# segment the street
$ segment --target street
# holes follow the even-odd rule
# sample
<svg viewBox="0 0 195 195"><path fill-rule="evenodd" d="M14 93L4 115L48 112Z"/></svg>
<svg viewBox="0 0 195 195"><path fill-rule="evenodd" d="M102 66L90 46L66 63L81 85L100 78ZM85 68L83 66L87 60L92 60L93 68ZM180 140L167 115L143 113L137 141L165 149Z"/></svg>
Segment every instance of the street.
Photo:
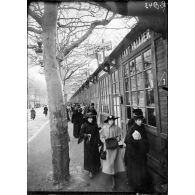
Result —
<svg viewBox="0 0 195 195"><path fill-rule="evenodd" d="M52 163L51 156L50 133L49 123L46 123L41 129L41 127L48 119L41 113L42 109L37 109L37 116L35 121L30 121L29 128L31 135L27 137L32 138L36 133L36 136L28 142L28 191L111 191L111 183L110 176L102 173L98 173L93 179L90 179L87 173L83 168L83 143L77 145L77 140L73 136L73 125L69 122L68 126L70 137L69 151L70 159L70 178L68 182L63 186L59 188L53 186L52 179ZM121 173L117 178L117 187L116 192L128 192L129 189L126 183L125 173Z"/></svg>
<svg viewBox="0 0 195 195"><path fill-rule="evenodd" d="M31 119L30 110L29 108L28 111L28 142L33 136L37 135L36 134L42 126L44 126L48 120L49 118L49 116L45 117L45 115L43 113L43 107L39 108L35 108L36 114L36 116L34 120Z"/></svg>

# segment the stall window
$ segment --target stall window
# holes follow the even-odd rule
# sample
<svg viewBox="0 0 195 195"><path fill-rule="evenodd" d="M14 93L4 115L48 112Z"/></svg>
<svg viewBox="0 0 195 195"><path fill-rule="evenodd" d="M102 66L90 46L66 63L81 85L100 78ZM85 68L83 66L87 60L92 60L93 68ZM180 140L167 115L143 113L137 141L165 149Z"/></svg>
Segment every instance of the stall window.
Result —
<svg viewBox="0 0 195 195"><path fill-rule="evenodd" d="M124 65L123 69L125 94L126 112L127 119L129 119L130 118L132 113L132 109L139 108L143 110L144 116L146 119L146 124L152 126L156 127L156 115L155 111L154 94L154 83L152 70L151 49L148 49L148 50L142 53L138 56L133 59L128 63Z"/></svg>
<svg viewBox="0 0 195 195"><path fill-rule="evenodd" d="M124 79L124 85L125 99L126 111L126 115L127 119L130 119L131 117L131 101L130 86L130 78L129 74L133 75L132 74L134 73L131 72L130 74L130 69L131 67L131 71L133 69L132 66L133 62L132 64L132 60L130 63L130 67L129 64L128 63L124 65L123 73Z"/></svg>
<svg viewBox="0 0 195 195"><path fill-rule="evenodd" d="M121 118L120 108L120 104L119 89L119 85L118 70L115 70L115 71L111 73L112 83L112 96L113 100L114 116L118 116L120 118L116 120L115 123L117 125L120 127L121 127L121 121L120 116Z"/></svg>
<svg viewBox="0 0 195 195"><path fill-rule="evenodd" d="M100 101L101 105L100 108L100 112L108 113L110 112L109 105L109 82L108 77L105 77L101 79L100 82Z"/></svg>

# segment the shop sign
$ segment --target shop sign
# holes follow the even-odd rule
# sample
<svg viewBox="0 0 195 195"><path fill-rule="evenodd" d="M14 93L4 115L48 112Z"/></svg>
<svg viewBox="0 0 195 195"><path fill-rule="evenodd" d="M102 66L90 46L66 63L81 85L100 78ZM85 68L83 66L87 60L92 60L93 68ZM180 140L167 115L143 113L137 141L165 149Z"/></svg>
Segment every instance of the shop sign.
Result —
<svg viewBox="0 0 195 195"><path fill-rule="evenodd" d="M130 52L136 49L140 46L150 38L151 38L150 32L149 29L147 31L143 33L136 39L135 38L135 42L134 40L133 42L130 46Z"/></svg>
<svg viewBox="0 0 195 195"><path fill-rule="evenodd" d="M101 45L97 45L89 48L86 50L86 53L89 57L89 55L93 55L99 52L107 50L105 51L107 51L112 49L112 45L111 41L103 43Z"/></svg>
<svg viewBox="0 0 195 195"><path fill-rule="evenodd" d="M146 31L140 35L137 39L134 40L127 49L122 52L122 56L121 56L122 58L128 55L128 53L130 53L139 47L145 42L152 37L151 36L149 29L146 30L148 31Z"/></svg>

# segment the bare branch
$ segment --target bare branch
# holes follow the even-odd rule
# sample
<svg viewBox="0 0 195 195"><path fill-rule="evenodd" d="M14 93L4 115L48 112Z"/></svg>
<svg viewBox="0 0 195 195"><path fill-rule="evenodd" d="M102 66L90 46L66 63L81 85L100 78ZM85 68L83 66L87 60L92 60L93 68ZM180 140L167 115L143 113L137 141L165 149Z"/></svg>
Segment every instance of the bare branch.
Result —
<svg viewBox="0 0 195 195"><path fill-rule="evenodd" d="M37 45L28 45L27 48L29 49L33 49L37 48Z"/></svg>
<svg viewBox="0 0 195 195"><path fill-rule="evenodd" d="M81 38L74 42L69 46L65 48L64 52L64 56L65 56L69 53L71 53L69 52L80 45L78 44L80 44L89 37L89 36L96 27L96 26L100 25L104 26L110 23L110 21L114 18L115 14L114 13L112 17L109 18L111 19L106 20L104 19L100 21L96 21L91 24L89 29Z"/></svg>
<svg viewBox="0 0 195 195"><path fill-rule="evenodd" d="M41 17L33 11L30 9L28 9L28 13L32 18L36 20L36 21L41 27L42 23L42 17Z"/></svg>
<svg viewBox="0 0 195 195"><path fill-rule="evenodd" d="M37 29L36 29L32 27L28 27L28 31L29 31L33 32L37 34L40 34L44 31Z"/></svg>

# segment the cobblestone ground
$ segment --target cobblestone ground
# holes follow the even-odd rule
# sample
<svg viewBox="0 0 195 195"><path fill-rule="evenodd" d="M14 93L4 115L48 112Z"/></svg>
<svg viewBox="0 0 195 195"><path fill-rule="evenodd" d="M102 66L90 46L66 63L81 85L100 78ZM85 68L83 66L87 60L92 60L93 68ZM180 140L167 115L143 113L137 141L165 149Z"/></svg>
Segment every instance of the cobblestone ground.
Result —
<svg viewBox="0 0 195 195"><path fill-rule="evenodd" d="M51 149L49 132L50 130L48 124L44 127L38 135L28 145L28 191L111 191L111 183L110 178L108 175L101 173L97 174L93 179L90 179L87 172L83 168L83 143L77 145L77 140L73 136L72 124L69 122L69 132L71 140L69 145L70 149L70 180L64 186L60 186L54 187L52 184L52 176L51 153ZM116 192L127 192L130 190L126 184L125 173L123 173L117 176L117 187Z"/></svg>

